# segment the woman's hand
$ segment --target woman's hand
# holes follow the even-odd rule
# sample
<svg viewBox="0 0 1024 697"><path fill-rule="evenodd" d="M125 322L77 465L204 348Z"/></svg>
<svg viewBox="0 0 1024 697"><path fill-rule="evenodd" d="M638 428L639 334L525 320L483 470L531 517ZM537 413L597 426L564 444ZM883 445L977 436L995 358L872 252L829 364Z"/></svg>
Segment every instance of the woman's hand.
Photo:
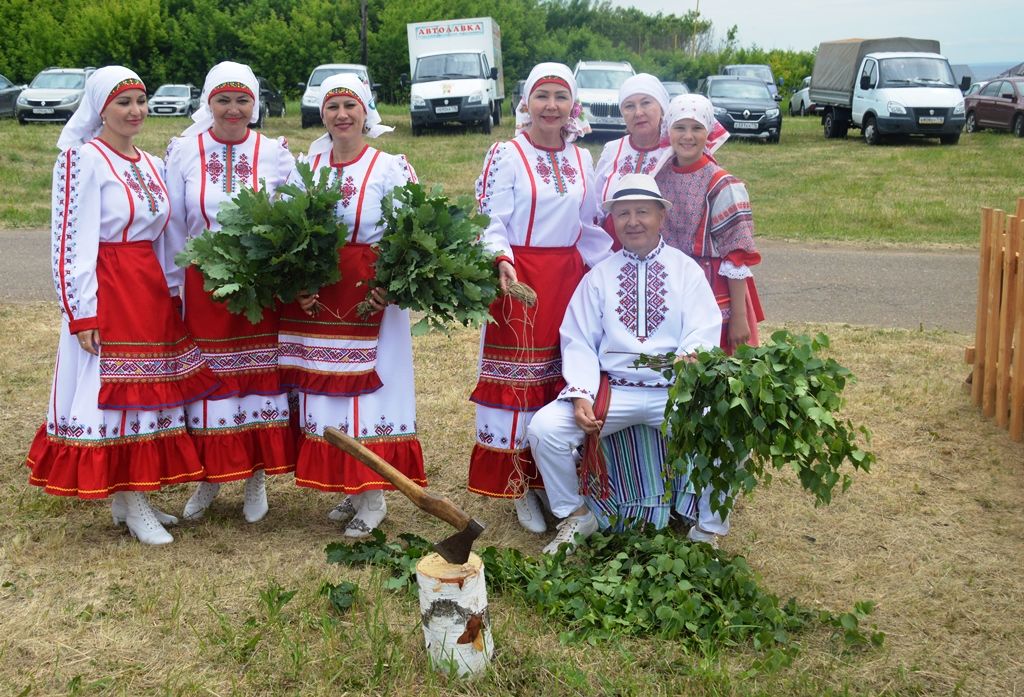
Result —
<svg viewBox="0 0 1024 697"><path fill-rule="evenodd" d="M517 275L514 267L510 262L502 260L498 264L498 274L500 287L502 294L507 294L509 286L514 283L518 282Z"/></svg>
<svg viewBox="0 0 1024 697"><path fill-rule="evenodd" d="M100 347L100 335L97 329L85 330L79 332L75 335L81 348L88 353L94 355L98 356Z"/></svg>
<svg viewBox="0 0 1024 697"><path fill-rule="evenodd" d="M731 348L734 350L741 345L745 344L749 341L750 335L750 331L745 310L742 313L732 312L730 316L727 339Z"/></svg>
<svg viewBox="0 0 1024 697"><path fill-rule="evenodd" d="M388 304L386 292L383 288L374 288L366 295L366 301L373 311L374 312L381 312L386 309Z"/></svg>
<svg viewBox="0 0 1024 697"><path fill-rule="evenodd" d="M318 294L314 292L301 292L296 296L296 300L302 310L309 316L314 316L315 314L314 310L319 298Z"/></svg>
<svg viewBox="0 0 1024 697"><path fill-rule="evenodd" d="M593 404L588 399L582 398L573 398L574 412L574 418L577 425L587 434L591 434L599 432L603 425L603 422L597 419L593 410Z"/></svg>

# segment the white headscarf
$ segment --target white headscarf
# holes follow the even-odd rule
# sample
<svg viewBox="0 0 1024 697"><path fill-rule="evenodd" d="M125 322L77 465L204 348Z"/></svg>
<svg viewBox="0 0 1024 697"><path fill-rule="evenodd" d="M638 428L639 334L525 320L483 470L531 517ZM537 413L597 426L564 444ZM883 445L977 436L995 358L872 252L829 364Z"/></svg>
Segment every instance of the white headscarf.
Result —
<svg viewBox="0 0 1024 697"><path fill-rule="evenodd" d="M214 120L212 112L209 107L210 100L217 94L229 91L244 92L250 95L254 102L252 122L258 121L260 110L259 91L259 83L252 70L248 65L230 61L224 61L210 69L205 80L199 108L191 117L194 123L182 132L183 136L195 135L207 131L213 126Z"/></svg>
<svg viewBox="0 0 1024 697"><path fill-rule="evenodd" d="M57 142L57 147L62 151L78 146L96 137L102 129L102 113L106 106L119 94L129 89L139 89L145 92L145 86L135 72L122 66L106 66L95 71L87 78L81 104L63 128Z"/></svg>
<svg viewBox="0 0 1024 697"><path fill-rule="evenodd" d="M629 98L635 95L644 95L649 96L657 101L661 108L662 113L661 128L661 135L664 136L668 133L666 116L669 103L669 95L660 81L652 75L645 73L641 73L629 77L622 84L619 91L619 105L621 110L622 104Z"/></svg>
<svg viewBox="0 0 1024 697"><path fill-rule="evenodd" d="M359 75L349 72L345 72L330 76L321 84L320 107L321 118L327 101L333 97L342 96L349 96L355 98L363 107L366 114L366 119L364 125L364 135L371 138L375 138L385 133L393 131L393 127L383 125L375 104L370 86L362 80ZM311 158L331 150L333 143L330 133L327 132L311 144L308 154Z"/></svg>
<svg viewBox="0 0 1024 697"><path fill-rule="evenodd" d="M517 134L527 129L532 123L529 113L528 106L529 97L538 85L547 82L551 82L565 86L570 90L572 105L568 122L562 129L563 136L567 142L572 142L579 137L591 132L591 128L582 113L582 107L577 97L577 85L571 70L564 64L548 62L538 64L533 68L524 84L524 90L516 110L516 130Z"/></svg>

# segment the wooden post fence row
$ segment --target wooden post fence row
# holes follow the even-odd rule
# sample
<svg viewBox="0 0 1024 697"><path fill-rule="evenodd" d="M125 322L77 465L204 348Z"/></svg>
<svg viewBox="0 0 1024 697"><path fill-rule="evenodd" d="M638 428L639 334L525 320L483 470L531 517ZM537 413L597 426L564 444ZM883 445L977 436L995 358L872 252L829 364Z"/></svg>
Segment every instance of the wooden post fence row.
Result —
<svg viewBox="0 0 1024 697"><path fill-rule="evenodd" d="M966 348L966 362L973 364L971 387L972 401L986 417L993 418L999 427L1008 429L1011 438L1016 441L1024 440L1024 198L1019 198L1014 216L1001 210L982 208L975 346Z"/></svg>

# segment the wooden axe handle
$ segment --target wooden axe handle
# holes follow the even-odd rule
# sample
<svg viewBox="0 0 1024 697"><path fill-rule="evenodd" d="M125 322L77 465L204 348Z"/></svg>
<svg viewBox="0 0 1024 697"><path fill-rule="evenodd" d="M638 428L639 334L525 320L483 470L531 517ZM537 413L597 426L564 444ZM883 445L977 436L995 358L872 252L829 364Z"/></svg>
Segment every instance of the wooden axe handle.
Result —
<svg viewBox="0 0 1024 697"><path fill-rule="evenodd" d="M327 441L351 455L385 478L422 510L452 525L459 530L463 530L469 525L471 518L449 500L429 492L414 482L386 461L346 434L332 427L327 427L324 433Z"/></svg>

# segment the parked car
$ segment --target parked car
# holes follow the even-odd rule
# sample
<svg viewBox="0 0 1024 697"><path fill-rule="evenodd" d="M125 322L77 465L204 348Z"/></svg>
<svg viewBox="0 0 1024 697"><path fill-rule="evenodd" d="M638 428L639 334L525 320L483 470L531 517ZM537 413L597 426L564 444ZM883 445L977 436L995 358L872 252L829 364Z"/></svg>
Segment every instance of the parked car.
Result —
<svg viewBox="0 0 1024 697"><path fill-rule="evenodd" d="M199 108L200 90L193 85L187 84L165 84L158 87L149 100L149 114L155 116L189 116Z"/></svg>
<svg viewBox="0 0 1024 697"><path fill-rule="evenodd" d="M15 104L18 97L25 88L25 85L15 85L3 75L0 75L0 116L15 116Z"/></svg>
<svg viewBox="0 0 1024 697"><path fill-rule="evenodd" d="M994 78L976 93L965 98L965 107L966 115L965 130L969 133L986 128L1011 131L1018 137L1024 137L1024 77Z"/></svg>
<svg viewBox="0 0 1024 697"><path fill-rule="evenodd" d="M767 84L761 79L720 75L707 77L704 84L704 95L712 102L716 119L733 135L764 138L769 142L779 142L781 134L782 120L781 110L770 93Z"/></svg>
<svg viewBox="0 0 1024 697"><path fill-rule="evenodd" d="M801 89L798 90L791 96L789 104L789 112L791 116L813 114L816 110L816 105L810 99L809 92L810 88L811 76L803 78Z"/></svg>
<svg viewBox="0 0 1024 697"><path fill-rule="evenodd" d="M666 90L670 99L682 94L687 94L691 92L685 83L676 81L662 81L662 84Z"/></svg>
<svg viewBox="0 0 1024 697"><path fill-rule="evenodd" d="M964 93L964 97L970 96L978 93L988 82L986 79L982 81L972 83Z"/></svg>
<svg viewBox="0 0 1024 697"><path fill-rule="evenodd" d="M257 76L260 89L260 113L257 122L253 125L258 128L264 127L266 116L281 117L285 116L286 107L284 95L272 85L263 77Z"/></svg>
<svg viewBox="0 0 1024 697"><path fill-rule="evenodd" d="M354 73L359 76L361 80L370 86L374 100L376 100L376 91L380 85L372 82L366 66L361 64L320 64L312 72L307 83L298 83L304 90L300 107L301 123L302 129L321 124L320 107L320 87L325 79L335 74L346 72Z"/></svg>
<svg viewBox="0 0 1024 697"><path fill-rule="evenodd" d="M762 80L766 85L773 99L778 102L781 101L781 96L778 91L778 87L784 82L780 79L776 81L770 66L766 64L736 64L734 65L726 65L721 70L721 74L739 77L744 77Z"/></svg>
<svg viewBox="0 0 1024 697"><path fill-rule="evenodd" d="M574 70L574 75L577 85L578 97L582 105L585 117L594 131L625 133L625 122L621 115L618 102L618 91L623 82L635 73L630 63L626 62L598 61L579 61Z"/></svg>
<svg viewBox="0 0 1024 697"><path fill-rule="evenodd" d="M85 80L95 69L59 68L53 67L42 70L16 99L16 116L21 125L31 121L49 121L66 122L77 109L84 94Z"/></svg>

